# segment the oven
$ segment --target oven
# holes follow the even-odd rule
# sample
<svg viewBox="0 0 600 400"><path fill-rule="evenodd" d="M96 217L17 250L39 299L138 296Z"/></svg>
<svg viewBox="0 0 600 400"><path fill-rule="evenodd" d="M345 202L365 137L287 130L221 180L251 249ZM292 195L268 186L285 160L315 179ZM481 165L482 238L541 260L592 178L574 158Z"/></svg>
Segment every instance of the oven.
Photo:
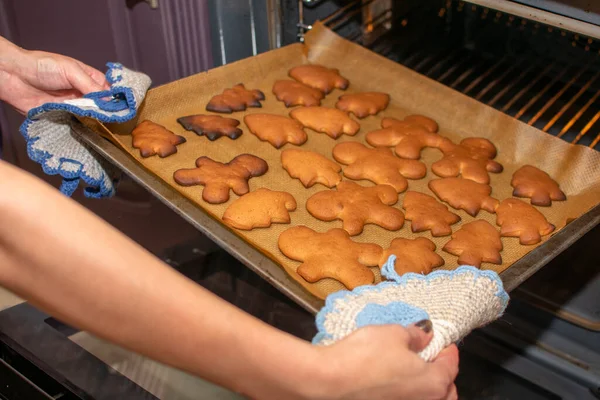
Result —
<svg viewBox="0 0 600 400"><path fill-rule="evenodd" d="M417 72L541 130L576 145L600 148L600 3L584 0L475 0L469 1L447 0L204 0L150 1L156 10L137 4L137 12L161 21L165 32L164 51L170 58L158 83L231 62L300 40L318 19L335 32ZM469 335L461 344L461 371L456 382L462 399L600 399L600 253L595 248L600 242L599 212L594 214L582 225L567 229L554 248L535 253L535 262L546 265L512 292L512 301L506 314L498 321ZM9 399L28 398L159 399L238 398L234 394L104 342L65 325L24 303L0 311L1 397ZM271 324L308 340L315 332L312 315L277 290L227 252L227 245L212 237L209 230L208 235L189 235L157 250L153 242L144 244L177 270L231 302ZM132 182L132 193L169 203L160 192L144 190ZM191 226L183 219L193 219L192 211L182 217L165 210L174 226ZM203 31L194 33L191 27L195 13L204 17ZM107 158L112 156L101 143L91 141ZM116 161L120 167L135 175L140 172ZM125 231L138 222L134 219L119 228ZM139 25L143 19L137 14L127 17ZM143 55L131 59L144 69ZM156 65L147 67L154 71L163 71Z"/></svg>

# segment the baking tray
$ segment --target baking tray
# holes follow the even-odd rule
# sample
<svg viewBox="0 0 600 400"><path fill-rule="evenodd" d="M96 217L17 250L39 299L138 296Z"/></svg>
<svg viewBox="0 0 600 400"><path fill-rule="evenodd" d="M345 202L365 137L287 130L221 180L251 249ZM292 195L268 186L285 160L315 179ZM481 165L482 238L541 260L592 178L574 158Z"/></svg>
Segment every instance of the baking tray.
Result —
<svg viewBox="0 0 600 400"><path fill-rule="evenodd" d="M508 181L517 164L533 163L557 177L572 200L545 210L553 216L552 221L560 230L524 256L525 250L510 243L505 252L513 266L487 267L501 273L509 289L513 288L599 222L598 198L599 187L598 153L580 146L572 146L532 128L350 42L345 41L318 24L306 37L306 46L294 45L185 79L154 90L147 97L146 109L141 109L140 114L165 125L179 134L188 135L188 144L181 148L176 158L142 160L131 148L128 128L115 128L121 132L112 137L121 147L112 149L104 141L89 137L85 139L109 159L128 172L143 185L206 233L215 241L304 306L313 311L322 304L284 273L279 265L210 216L220 217L221 209L200 203L197 199L201 188L183 189L173 185L171 174L174 168L191 167L196 157L211 151L219 161L228 160L238 144L222 139L216 144L209 144L176 126L173 117L192 112L201 112L209 97L240 80L252 88L259 87L269 97L273 78L282 78L289 67L309 60L340 68L351 81L350 91L383 90L389 87L393 103L384 115L400 117L410 112L424 113L436 119L442 127L441 133L452 136L455 140L468 136L487 136L500 147L500 160L511 168L497 179L501 198L510 197ZM239 143L243 146L254 146L249 151L263 157L276 169L275 152L265 144L260 149L258 140L247 132ZM251 185L253 189L262 186L272 187L269 183L279 183L284 178L275 176ZM323 144L323 135L309 134L308 146ZM362 140L365 132L377 128L375 120L363 121ZM311 220L321 231L340 224L325 224ZM267 98L264 111L272 112L277 106ZM366 237L359 237L358 241L373 241L373 233L367 230ZM279 103L278 114L286 115L288 111ZM330 104L340 93L334 93L327 98ZM270 256L279 250L271 242ZM292 215L293 225L309 220L295 219ZM481 215L493 223L494 216ZM244 114L234 114L235 118L242 119ZM123 150L131 152L132 159ZM405 233L397 236L411 236Z"/></svg>

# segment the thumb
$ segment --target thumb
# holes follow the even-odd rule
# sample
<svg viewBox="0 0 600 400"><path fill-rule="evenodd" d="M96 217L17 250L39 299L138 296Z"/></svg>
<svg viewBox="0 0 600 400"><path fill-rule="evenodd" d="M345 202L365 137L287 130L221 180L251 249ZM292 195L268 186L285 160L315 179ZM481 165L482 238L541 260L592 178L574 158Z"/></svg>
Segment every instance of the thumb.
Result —
<svg viewBox="0 0 600 400"><path fill-rule="evenodd" d="M419 352L425 348L429 343L433 336L431 320L426 319L409 326L406 329L409 335L409 343L408 343L410 350L415 352Z"/></svg>
<svg viewBox="0 0 600 400"><path fill-rule="evenodd" d="M72 87L80 92L85 95L92 92L96 92L104 90L104 87L93 79L89 74L87 74L81 66L76 63L70 63L65 72L68 80Z"/></svg>

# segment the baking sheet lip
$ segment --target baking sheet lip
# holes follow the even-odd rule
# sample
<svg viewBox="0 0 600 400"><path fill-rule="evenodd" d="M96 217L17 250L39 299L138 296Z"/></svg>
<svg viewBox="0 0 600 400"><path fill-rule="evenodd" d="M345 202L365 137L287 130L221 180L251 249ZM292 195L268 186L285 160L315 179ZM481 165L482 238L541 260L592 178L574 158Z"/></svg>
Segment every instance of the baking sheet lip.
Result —
<svg viewBox="0 0 600 400"><path fill-rule="evenodd" d="M288 297L302 307L314 315L324 306L324 301L311 294L298 283L292 280L280 266L234 233L230 231L178 192L161 182L159 178L148 171L128 154L120 149L116 145L92 131L80 132L81 138L104 158L124 172L164 204L178 214L213 241ZM274 276L271 270L275 270L283 279Z"/></svg>

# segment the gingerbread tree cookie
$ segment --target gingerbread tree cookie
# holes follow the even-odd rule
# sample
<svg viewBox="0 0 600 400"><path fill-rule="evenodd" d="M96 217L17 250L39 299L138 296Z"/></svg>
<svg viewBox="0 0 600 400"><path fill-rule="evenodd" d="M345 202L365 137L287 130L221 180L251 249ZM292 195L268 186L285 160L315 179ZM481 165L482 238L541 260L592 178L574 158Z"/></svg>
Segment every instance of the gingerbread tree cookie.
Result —
<svg viewBox="0 0 600 400"><path fill-rule="evenodd" d="M363 93L347 94L340 96L336 104L337 108L345 112L354 114L357 117L362 119L370 115L375 115L381 111L385 110L389 104L390 98L389 94L378 92L361 92Z"/></svg>
<svg viewBox="0 0 600 400"><path fill-rule="evenodd" d="M452 239L444 245L443 250L451 254L458 256L458 265L469 265L477 267L481 267L481 262L488 262L496 264L502 264L502 259L500 253L503 248L499 232L490 224L486 221L482 220L477 220L463 225L459 230L452 234Z"/></svg>
<svg viewBox="0 0 600 400"><path fill-rule="evenodd" d="M323 92L317 89L308 86L302 83L290 80L279 80L275 82L272 90L278 100L284 102L286 107L301 106L319 106L324 96Z"/></svg>
<svg viewBox="0 0 600 400"><path fill-rule="evenodd" d="M213 141L223 136L226 136L234 140L241 136L243 132L237 126L241 123L237 120L232 118L228 118L216 115L205 115L198 114L178 118L177 120L186 130L195 132L199 136L205 135L209 140Z"/></svg>
<svg viewBox="0 0 600 400"><path fill-rule="evenodd" d="M449 211L447 206L443 205L433 197L423 193L412 191L408 191L404 197L403 208L405 211L405 219L411 221L411 230L415 233L422 232L430 230L433 237L450 235L452 231L451 225L455 224L461 220L459 216Z"/></svg>
<svg viewBox="0 0 600 400"><path fill-rule="evenodd" d="M543 214L534 207L518 199L510 198L502 201L496 209L497 217L496 223L501 226L500 235L504 237L518 237L521 245L531 245L541 242L541 237L554 232L555 226L549 223Z"/></svg>
<svg viewBox="0 0 600 400"><path fill-rule="evenodd" d="M525 165L515 172L511 181L511 185L514 189L513 196L530 198L531 204L542 206L550 206L553 201L562 201L566 200L566 195L560 189L558 183L554 180L545 172L531 165Z"/></svg>
<svg viewBox="0 0 600 400"><path fill-rule="evenodd" d="M432 179L428 184L429 188L443 201L447 203L455 209L461 209L465 211L470 215L474 217L483 209L491 213L495 212L498 201L490 196L492 190L491 186L475 182L467 179L459 178Z"/></svg>
<svg viewBox="0 0 600 400"><path fill-rule="evenodd" d="M222 94L217 95L212 98L206 106L206 110L209 111L223 113L231 113L237 111L243 111L250 107L262 107L260 102L266 98L260 90L247 90L244 85L240 83L229 89L225 89Z"/></svg>
<svg viewBox="0 0 600 400"><path fill-rule="evenodd" d="M497 150L493 143L484 138L466 138L458 145L453 144L446 148L442 148L444 155L442 159L434 163L431 168L434 173L441 177L456 177L460 175L463 178L472 180L479 183L488 184L490 181L489 172L498 173L503 172L503 166L492 159L496 158Z"/></svg>
<svg viewBox="0 0 600 400"><path fill-rule="evenodd" d="M176 146L187 141L183 136L176 135L165 127L148 120L143 120L132 132L132 146L140 150L140 155L145 158L155 155L164 158L177 152Z"/></svg>
<svg viewBox="0 0 600 400"><path fill-rule="evenodd" d="M312 187L314 184L319 183L330 188L335 187L341 180L340 172L341 168L338 164L315 152L296 149L287 149L281 152L281 161L283 167L291 177L299 179L306 188Z"/></svg>
<svg viewBox="0 0 600 400"><path fill-rule="evenodd" d="M249 192L248 180L253 177L260 176L267 172L268 166L265 161L255 156L248 154L243 154L236 157L228 163L224 164L213 160L207 157L201 157L196 160L196 168L188 169L180 169L176 171L173 176L176 183L183 186L205 185L202 196L205 201L212 204L219 204L228 201L230 196L230 188L236 194L240 196Z"/></svg>
<svg viewBox="0 0 600 400"><path fill-rule="evenodd" d="M335 146L333 150L333 156L336 161L348 165L344 170L344 175L349 178L355 180L366 179L378 184L386 184L392 186L398 192L402 192L407 189L408 183L406 178L415 179L423 178L426 174L427 170L425 164L416 160L411 160L401 159L397 157L387 148L379 148L371 149L358 142L345 142Z"/></svg>
<svg viewBox="0 0 600 400"><path fill-rule="evenodd" d="M435 252L436 248L435 244L430 240L424 237L420 237L415 239L396 238L391 243L390 247L384 251L378 266L382 267L385 264L391 255L395 255L396 259L394 263L394 268L398 275L402 275L409 272L424 274L430 273L432 269L440 266L444 264L444 259Z"/></svg>
<svg viewBox="0 0 600 400"><path fill-rule="evenodd" d="M278 242L279 247L283 254L292 259L303 262L298 268L297 273L307 281L313 283L325 278L331 278L339 281L349 289L353 289L359 286L373 283L374 279L373 273L367 266L377 266L383 250L380 246L373 244L358 243L351 240L347 232L341 229L332 229L324 233L318 233L304 226L297 226L284 231L280 236Z"/></svg>
<svg viewBox="0 0 600 400"><path fill-rule="evenodd" d="M260 188L257 190L246 194L235 201L226 209L223 215L222 220L229 225L235 228L243 230L250 230L256 228L265 228L270 227L272 223L282 223L286 224L290 223L290 218L289 211L294 211L297 206L296 202L293 196L286 192L274 191L264 188Z"/></svg>
<svg viewBox="0 0 600 400"><path fill-rule="evenodd" d="M257 114L252 114L244 116L244 121L251 133L257 136L260 140L269 142L273 146L278 149L287 143L298 145L305 143L307 139L307 135L300 123L290 118L284 116L262 113Z"/></svg>
<svg viewBox="0 0 600 400"><path fill-rule="evenodd" d="M316 218L325 221L342 220L344 229L352 236L360 234L366 224L375 224L392 231L400 229L404 222L404 215L400 210L390 206L397 202L398 198L397 192L389 185L379 185L372 187L364 187L349 181L339 183L336 190L328 190L319 192L311 196L306 203L307 211Z"/></svg>
<svg viewBox="0 0 600 400"><path fill-rule="evenodd" d="M297 108L290 112L290 116L300 122L303 126L311 129L317 132L325 133L332 138L336 139L343 134L353 136L359 131L360 125L349 117L346 113L337 109L317 106L312 107L303 107Z"/></svg>
<svg viewBox="0 0 600 400"><path fill-rule="evenodd" d="M310 87L317 89L326 94L330 93L335 88L344 90L349 86L349 81L341 76L337 69L332 69L319 65L313 65L307 64L292 68L289 72L289 76L298 81Z"/></svg>

